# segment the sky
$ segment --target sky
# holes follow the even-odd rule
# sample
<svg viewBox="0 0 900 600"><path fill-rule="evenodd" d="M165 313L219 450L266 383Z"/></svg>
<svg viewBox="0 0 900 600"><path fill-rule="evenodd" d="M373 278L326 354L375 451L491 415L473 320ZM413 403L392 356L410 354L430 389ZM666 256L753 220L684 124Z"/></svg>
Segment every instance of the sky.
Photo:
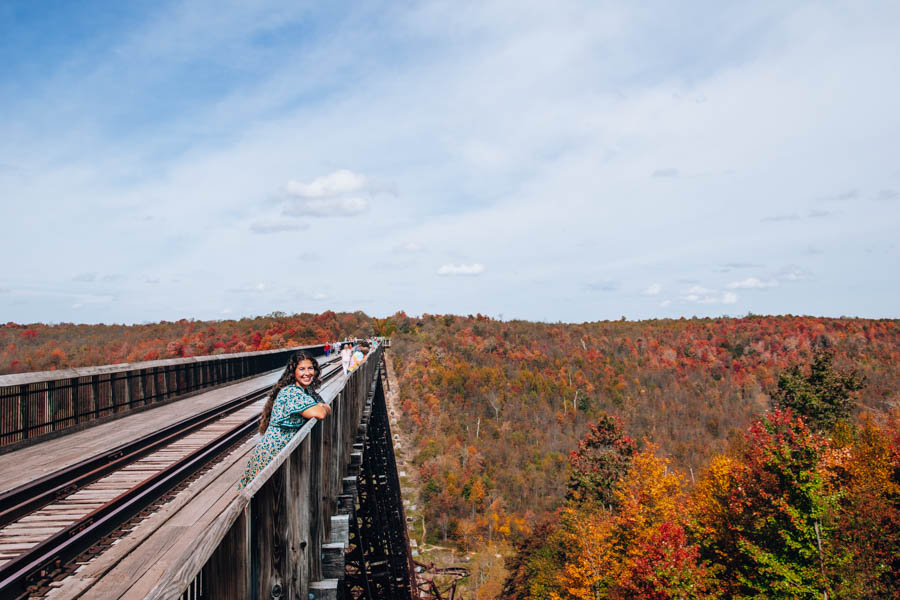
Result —
<svg viewBox="0 0 900 600"><path fill-rule="evenodd" d="M8 0L0 4L0 249L0 322L139 323L186 318L229 319L262 314L361 310L370 315L448 313L555 322L774 314L900 318L900 2L816 2L624 1L336 2L191 0L43 2Z"/></svg>

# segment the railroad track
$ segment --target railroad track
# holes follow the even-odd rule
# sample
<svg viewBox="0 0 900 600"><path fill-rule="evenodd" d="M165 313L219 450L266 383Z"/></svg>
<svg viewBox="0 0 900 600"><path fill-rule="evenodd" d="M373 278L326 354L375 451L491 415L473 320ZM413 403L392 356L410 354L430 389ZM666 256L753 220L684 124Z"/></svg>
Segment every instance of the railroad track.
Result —
<svg viewBox="0 0 900 600"><path fill-rule="evenodd" d="M222 454L255 431L266 394L272 386L266 386L143 437L6 492L0 495L0 600L17 600L29 595L31 587L75 558L108 535ZM322 386L343 372L339 357L323 363Z"/></svg>

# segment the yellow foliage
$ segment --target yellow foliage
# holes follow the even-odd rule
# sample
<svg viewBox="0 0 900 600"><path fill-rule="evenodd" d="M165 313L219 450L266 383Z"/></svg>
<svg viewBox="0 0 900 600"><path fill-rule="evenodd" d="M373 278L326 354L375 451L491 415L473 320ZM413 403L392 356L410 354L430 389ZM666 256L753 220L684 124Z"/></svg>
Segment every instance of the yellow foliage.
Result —
<svg viewBox="0 0 900 600"><path fill-rule="evenodd" d="M620 483L614 493L620 507L619 522L624 536L633 541L662 521L677 520L684 506L682 499L682 477L674 472L668 471L668 459L660 459L654 454L656 447L650 443L647 449L635 456L631 469Z"/></svg>
<svg viewBox="0 0 900 600"><path fill-rule="evenodd" d="M568 559L558 577L559 588L551 593L551 600L591 600L603 597L606 589L622 572L622 558L616 550L616 524L609 513L603 510L593 513L583 510L567 509L564 519L564 540L568 553Z"/></svg>
<svg viewBox="0 0 900 600"><path fill-rule="evenodd" d="M562 518L563 543L568 553L565 562L557 576L558 588L551 593L552 600L594 600L606 597L608 589L625 576L633 558L632 551L636 542L651 534L655 527L664 521L680 521L684 508L681 476L667 470L668 461L657 457L654 453L656 449L651 443L647 449L636 456L628 473L613 491L619 508L615 512L587 507L565 509Z"/></svg>

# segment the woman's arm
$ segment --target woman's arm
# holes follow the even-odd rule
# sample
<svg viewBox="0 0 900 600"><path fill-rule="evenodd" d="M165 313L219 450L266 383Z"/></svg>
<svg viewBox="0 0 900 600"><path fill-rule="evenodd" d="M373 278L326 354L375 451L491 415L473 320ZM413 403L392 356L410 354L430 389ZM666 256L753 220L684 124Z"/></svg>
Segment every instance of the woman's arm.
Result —
<svg viewBox="0 0 900 600"><path fill-rule="evenodd" d="M330 406L322 402L321 402L301 412L301 416L307 419L314 418L321 420L329 416L332 411Z"/></svg>

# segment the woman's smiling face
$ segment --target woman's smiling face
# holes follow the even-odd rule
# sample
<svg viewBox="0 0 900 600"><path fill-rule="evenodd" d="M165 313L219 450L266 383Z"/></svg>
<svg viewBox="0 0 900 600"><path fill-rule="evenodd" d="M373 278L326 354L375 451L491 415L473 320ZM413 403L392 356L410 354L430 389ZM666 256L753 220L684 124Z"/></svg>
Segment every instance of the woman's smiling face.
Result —
<svg viewBox="0 0 900 600"><path fill-rule="evenodd" d="M303 387L307 387L311 384L315 377L315 368L311 360L301 360L298 364L295 370L295 378L298 384Z"/></svg>

